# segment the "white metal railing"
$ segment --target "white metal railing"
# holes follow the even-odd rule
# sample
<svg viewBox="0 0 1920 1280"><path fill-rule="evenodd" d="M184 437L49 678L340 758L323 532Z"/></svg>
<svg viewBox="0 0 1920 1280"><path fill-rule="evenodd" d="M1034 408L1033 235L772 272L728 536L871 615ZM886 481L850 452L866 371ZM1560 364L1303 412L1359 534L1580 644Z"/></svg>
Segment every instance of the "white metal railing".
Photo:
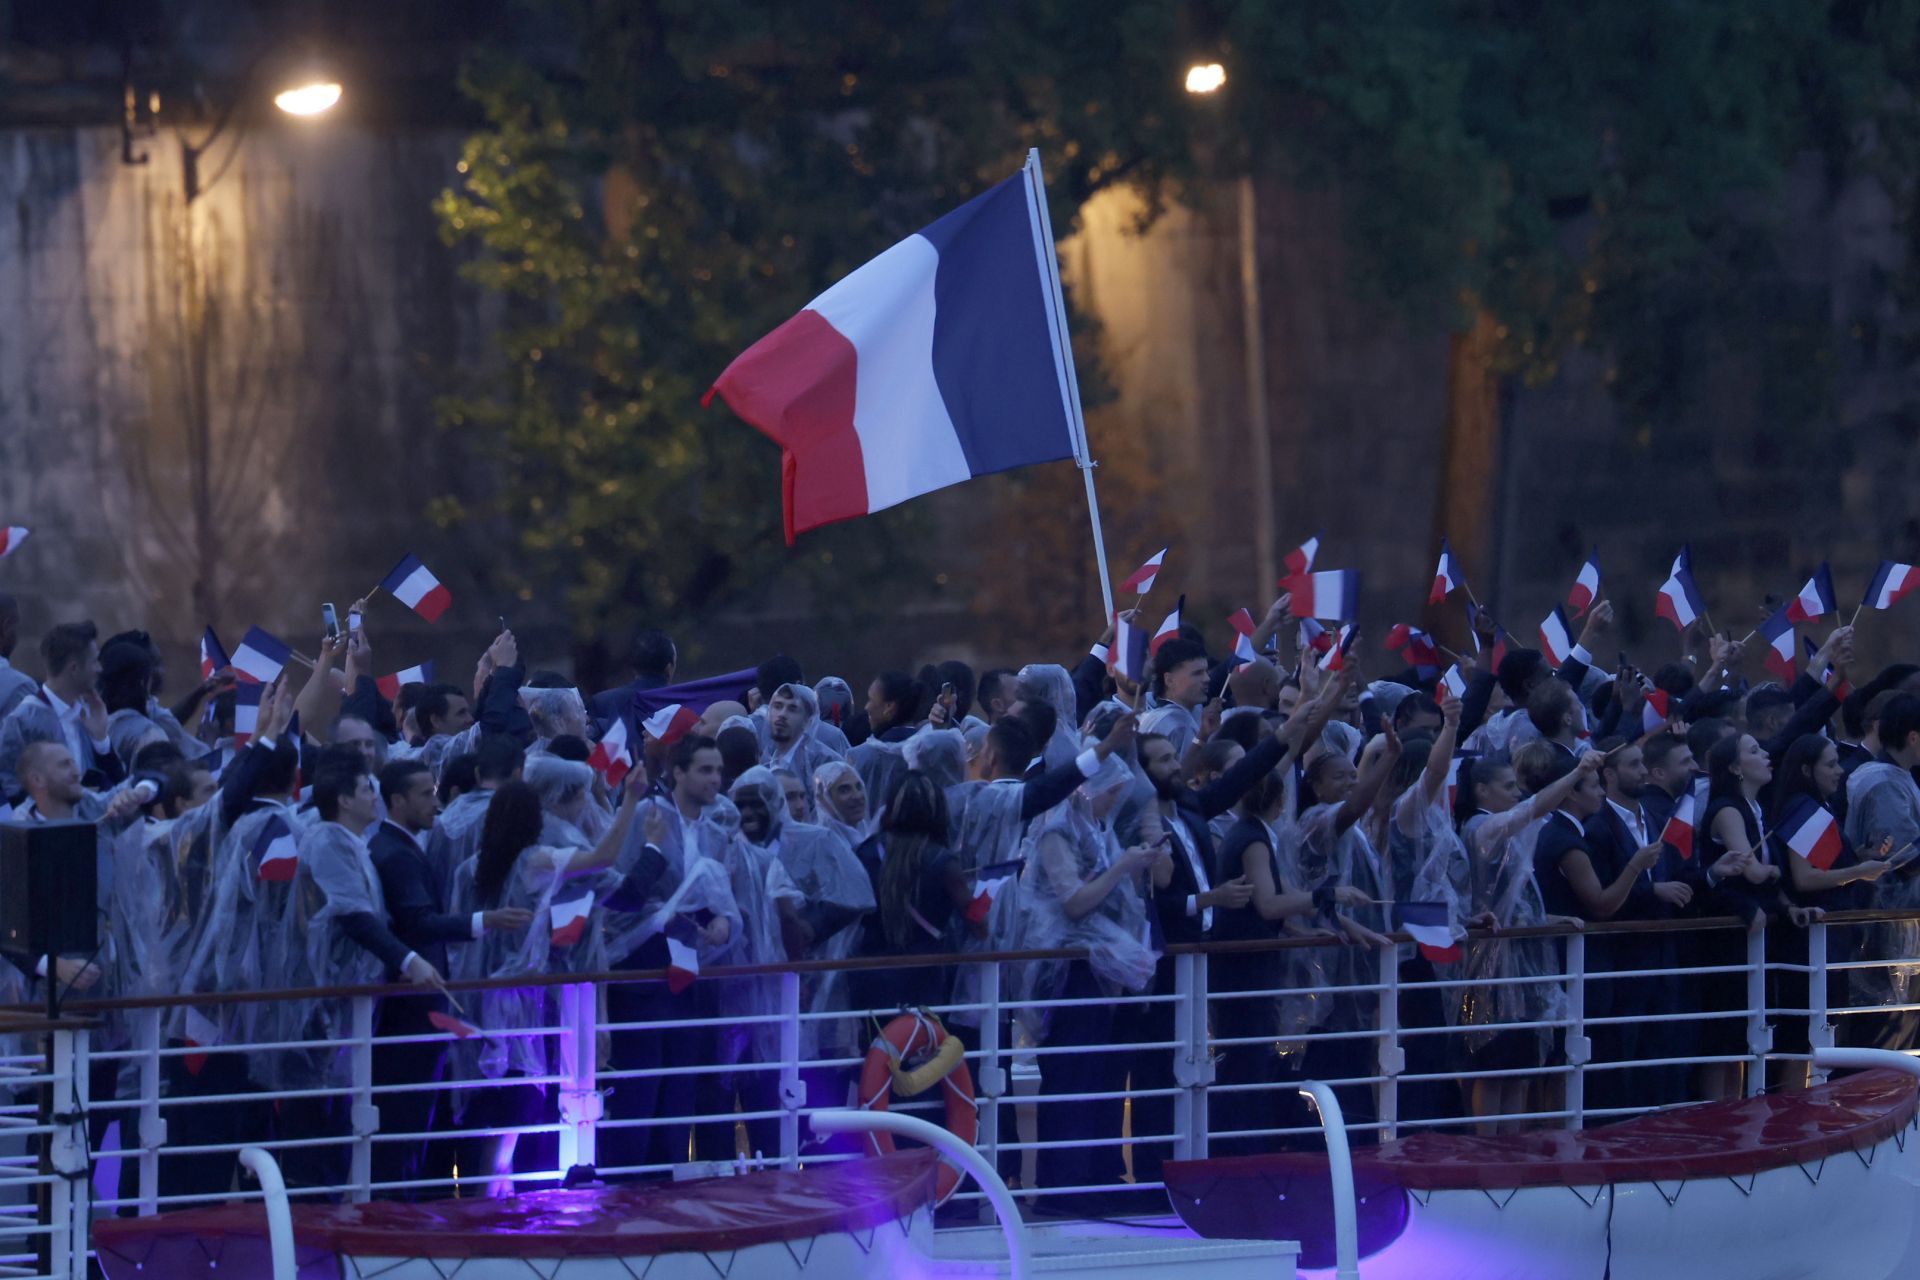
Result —
<svg viewBox="0 0 1920 1280"><path fill-rule="evenodd" d="M0 1065L0 1275L83 1275L91 1216L262 1196L238 1179L238 1152L261 1147L285 1165L309 1156L309 1177L290 1179L293 1200L472 1194L489 1186L553 1186L578 1164L608 1176L685 1174L757 1158L787 1167L855 1155L817 1147L808 1118L860 1103L844 1089L863 1057L802 1056L803 1031L850 1027L858 1045L900 1010L815 1012L801 1008L804 973L873 965L858 960L703 973L697 991L752 980L777 986L777 1008L757 1018L699 1015L621 1024L605 1017L606 991L625 976L543 978L548 1019L539 1026L489 1034L540 1038L548 1048L546 1074L495 1079L375 1079L378 1051L402 1044L450 1044L451 1036L376 1037L377 1001L415 989L354 989L337 995L351 1009L351 1035L335 1041L197 1047L163 1042L164 1011L150 1002L74 1004L74 1020L45 1025ZM971 1002L934 1006L950 1023L977 1021L967 1055L979 1102L978 1149L1030 1208L1071 1193L1127 1191L1138 1213L1166 1213L1148 1154L1195 1159L1225 1140L1246 1151L1281 1143L1320 1148L1320 1122L1296 1101L1289 1120L1279 1110L1307 1081L1300 1051L1347 1045L1346 1072L1313 1078L1341 1095L1349 1137L1363 1144L1415 1129L1586 1123L1641 1111L1651 1098L1613 1109L1589 1106L1589 1085L1614 1072L1711 1066L1743 1068L1748 1094L1768 1087L1768 1069L1826 1075L1811 1056L1837 1044L1836 1023L1920 1011L1920 980L1912 1003L1866 1004L1827 988L1878 971L1920 969L1917 956L1830 961L1830 943L1888 918L1852 912L1806 930L1806 958L1767 955L1768 935L1743 932L1740 963L1590 971L1586 933L1546 930L1476 938L1476 945L1496 947L1554 932L1565 939L1558 973L1473 983L1444 965L1423 981L1405 980L1388 952L1372 985L1209 990L1209 969L1228 972L1262 943L1178 948L1166 961L1171 987L1158 994L1012 1000L1004 996L1004 965L1078 953L1012 953L964 958L978 973ZM1466 987L1548 981L1565 988L1565 1016L1496 1026L1406 1025L1404 1016L1424 992L1451 999ZM1376 997L1370 1025L1294 1034L1210 1035L1224 1004L1318 994ZM1697 986L1715 976L1745 989L1741 1004L1714 1011L1588 1015L1589 993L1606 983L1651 980ZM1593 1032L1630 1021L1657 1027L1737 1022L1735 1053L1644 1053L1624 1063L1593 1060ZM330 1048L342 1061L346 1086L263 1092L238 1068L277 1051ZM191 1142L194 1108L251 1108L264 1117L268 1104L313 1103L318 1129L279 1127L212 1142ZM1095 1008L1142 1022L1144 1030L1095 1043L1037 1044L1021 1030L1022 1015ZM1564 1051L1538 1064L1477 1070L1462 1051L1468 1031L1548 1028ZM690 1062L636 1066L611 1052L612 1035L633 1032L699 1043L711 1051ZM467 1102L466 1120L407 1131L382 1122L414 1094ZM379 1179L377 1153L393 1145L460 1154L427 1176ZM1067 1149L1104 1154L1100 1176L1063 1185L1039 1185L1038 1158ZM717 1048L721 1032L774 1024L778 1050L765 1060L726 1061ZM1104 1103L1095 1131L1042 1141L1036 1123L1047 1108ZM514 1169L475 1167L483 1143L553 1140L553 1155ZM1530 1081L1525 1102L1475 1116L1464 1092L1477 1081ZM619 1091L666 1080L695 1102L624 1116ZM1107 1059L1106 1087L1064 1092L1048 1079L1051 1064ZM1260 1051L1263 1071L1236 1084L1217 1079L1216 1056L1249 1045ZM230 1059L224 1092L184 1086L178 1063ZM663 1157L616 1165L608 1143L623 1134L646 1136ZM1234 1128L1212 1103L1252 1098L1268 1121ZM1776 1050L1773 1033L1783 1019L1807 1019L1807 1050ZM1449 1102L1432 1114L1409 1114L1409 1088L1440 1085ZM217 1173L213 1185L182 1185L177 1173L196 1156ZM89 1081L119 1063L117 1096L89 1101ZM892 1109L938 1120L937 1090ZM1804 1000L1769 999L1769 980L1805 982ZM506 1124L475 1119L508 1097L524 1108ZM1408 1046L1441 1045L1428 1070L1408 1070ZM130 1042L115 1051L88 1052L101 1024ZM981 1193L968 1184L955 1197L984 1215ZM1678 930L1608 926L1607 937ZM1736 937L1731 922L1684 925ZM774 1087L713 1089L739 1080L770 1080ZM1693 1089L1660 1104L1700 1099ZM1156 1025L1144 1011L1172 1008Z"/></svg>

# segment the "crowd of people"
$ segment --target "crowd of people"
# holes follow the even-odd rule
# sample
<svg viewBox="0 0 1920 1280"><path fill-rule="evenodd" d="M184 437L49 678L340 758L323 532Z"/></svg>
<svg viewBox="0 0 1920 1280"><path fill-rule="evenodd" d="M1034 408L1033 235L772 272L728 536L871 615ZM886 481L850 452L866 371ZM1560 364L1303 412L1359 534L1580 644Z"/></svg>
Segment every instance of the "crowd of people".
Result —
<svg viewBox="0 0 1920 1280"><path fill-rule="evenodd" d="M980 966L914 960L997 951L1076 950L1085 957L1003 962L1001 996L1015 1011L998 1043L1041 1048L1039 1185L1056 1189L1156 1179L1173 1125L1173 1004L1116 1000L1174 990L1169 944L1296 937L1325 945L1216 953L1208 967L1217 1086L1377 1077L1378 1039L1379 1017L1377 983L1397 966L1400 1027L1453 1030L1408 1038L1400 1117L1498 1122L1559 1107L1567 1000L1563 938L1500 933L1543 924L1737 915L1781 958L1805 957L1806 925L1835 907L1920 908L1920 665L1854 673L1852 627L1835 627L1795 681L1751 683L1743 644L1691 628L1686 658L1643 673L1596 663L1613 611L1597 600L1564 661L1527 647L1365 676L1362 646L1318 645L1282 595L1229 658L1189 624L1161 637L1138 684L1101 642L1072 662L978 671L955 660L851 682L772 656L735 692L652 717L682 677L673 640L648 630L631 647L632 682L588 696L558 672L529 672L510 631L491 642L468 685L409 683L381 692L363 606L313 657L249 691L230 667L207 672L169 707L160 652L145 633L63 621L38 637L36 678L15 667L20 611L0 595L0 798L16 822L95 823L101 934L63 955L9 957L0 1004L32 1001L44 982L93 997L167 995L165 1095L258 1099L169 1110L170 1147L345 1134L351 1006L332 987L413 983L377 1004L377 1084L498 1083L382 1094L380 1130L423 1138L376 1145L376 1179L442 1190L452 1171L552 1170L552 1135L499 1139L496 1130L555 1121L551 1037L516 1033L555 1025L558 986L447 993L444 980L639 971L708 976L605 986L603 1068L646 1072L608 1090L597 1162L611 1170L734 1155L735 1125L687 1118L779 1111L778 977L713 977L718 966L875 956L899 962L803 976L801 1023L807 1105L846 1105L878 1011L976 1002ZM1739 933L1650 931L1587 938L1588 1107L1625 1110L1736 1092L1747 1053L1743 975L1606 975L1741 963ZM1856 1043L1914 1045L1912 968L1841 970L1833 1003L1889 1007L1846 1024ZM1209 1113L1217 1151L1271 1146L1236 1134L1304 1123L1284 1088L1216 1090ZM1919 920L1833 932L1828 959L1920 959ZM214 1195L229 1187L233 1160L218 1150L163 1160L163 1195ZM290 1182L334 1187L346 1172L340 1146L290 1148ZM1443 922L1457 954L1392 937L1414 907ZM1781 976L1772 1005L1806 1008L1806 977ZM1375 1116L1372 1088L1342 1090L1350 1123ZM747 1120L749 1149L777 1150L776 1121ZM109 1013L95 1047L125 1047L131 1023ZM946 1026L977 1050L979 1013L960 1008ZM1805 1047L1806 1019L1785 1018L1774 1048ZM93 1074L95 1100L127 1094L111 1066ZM275 1000L194 1005L194 997L264 991ZM1478 610L1472 652L1502 635Z"/></svg>

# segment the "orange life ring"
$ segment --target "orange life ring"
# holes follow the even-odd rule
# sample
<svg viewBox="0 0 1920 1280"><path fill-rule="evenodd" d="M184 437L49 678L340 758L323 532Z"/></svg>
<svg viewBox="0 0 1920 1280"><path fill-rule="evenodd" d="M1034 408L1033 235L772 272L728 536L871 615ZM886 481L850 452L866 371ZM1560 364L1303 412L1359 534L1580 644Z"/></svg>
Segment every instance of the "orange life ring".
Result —
<svg viewBox="0 0 1920 1280"><path fill-rule="evenodd" d="M860 1081L860 1109L886 1111L897 1080L913 1079L908 1060L924 1055L953 1061L938 1077L945 1098L946 1128L972 1146L978 1139L978 1108L970 1070L958 1051L963 1047L931 1013L905 1013L889 1022L867 1053ZM964 1175L958 1168L942 1161L936 1185L936 1204L944 1204L956 1191ZM866 1140L874 1156L893 1152L896 1146L890 1132L867 1133ZM902 1094L917 1093L931 1084L930 1080L918 1087L902 1087Z"/></svg>

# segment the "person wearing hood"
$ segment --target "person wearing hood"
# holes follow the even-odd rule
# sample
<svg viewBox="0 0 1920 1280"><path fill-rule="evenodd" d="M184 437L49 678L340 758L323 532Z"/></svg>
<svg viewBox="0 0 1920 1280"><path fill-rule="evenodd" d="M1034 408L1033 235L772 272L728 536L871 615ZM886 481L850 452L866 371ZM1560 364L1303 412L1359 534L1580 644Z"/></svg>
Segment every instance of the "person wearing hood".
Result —
<svg viewBox="0 0 1920 1280"><path fill-rule="evenodd" d="M1041 759L1048 768L1056 768L1071 761L1081 752L1077 700L1071 676L1064 668L1056 664L1029 664L1021 668L1018 677L1018 700L1012 711L1018 715L1019 704L1042 703L1054 713L1052 731L1039 742Z"/></svg>
<svg viewBox="0 0 1920 1280"><path fill-rule="evenodd" d="M820 765L840 757L840 753L827 746L818 735L818 700L814 689L802 683L792 682L777 687L766 705L765 734L760 763L771 769L785 768L801 778L811 778Z"/></svg>
<svg viewBox="0 0 1920 1280"><path fill-rule="evenodd" d="M563 736L586 737L589 730L588 715L578 689L564 683L563 677L545 674L535 677L536 683L519 689L519 699L527 713L534 737L529 754L543 754L554 738Z"/></svg>
<svg viewBox="0 0 1920 1280"><path fill-rule="evenodd" d="M443 893L450 890L455 869L477 853L486 811L495 793L508 782L521 780L525 763L525 752L509 738L495 735L482 738L474 755L477 786L447 804L435 821L426 841L427 859L436 884Z"/></svg>
<svg viewBox="0 0 1920 1280"><path fill-rule="evenodd" d="M873 834L875 823L863 782L855 769L842 759L820 765L814 774L815 810L822 825L842 838L850 848L856 849Z"/></svg>
<svg viewBox="0 0 1920 1280"><path fill-rule="evenodd" d="M814 684L818 707L817 734L826 745L843 755L851 748L842 726L854 716L854 699L850 685L839 676L826 676Z"/></svg>

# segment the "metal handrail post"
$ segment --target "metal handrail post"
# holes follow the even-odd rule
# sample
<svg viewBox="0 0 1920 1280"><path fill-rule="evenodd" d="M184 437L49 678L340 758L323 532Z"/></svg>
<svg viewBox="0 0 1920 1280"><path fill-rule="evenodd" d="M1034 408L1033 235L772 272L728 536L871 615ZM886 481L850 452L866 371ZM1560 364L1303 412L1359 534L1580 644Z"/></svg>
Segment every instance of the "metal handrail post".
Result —
<svg viewBox="0 0 1920 1280"><path fill-rule="evenodd" d="M89 1034L85 1028L59 1029L50 1032L47 1116L53 1131L45 1137L45 1169L54 1176L46 1197L46 1224L51 1230L45 1253L50 1274L76 1278L86 1275L90 1212L89 1146L87 1130L87 1113L90 1101Z"/></svg>
<svg viewBox="0 0 1920 1280"><path fill-rule="evenodd" d="M1766 930L1750 928L1746 934L1746 1039L1750 1063L1745 1092L1747 1096L1757 1096L1764 1091L1766 1075L1766 1056L1772 1046L1772 1031L1766 1020Z"/></svg>
<svg viewBox="0 0 1920 1280"><path fill-rule="evenodd" d="M603 1098L597 1087L597 990L592 983L571 984L561 989L561 1068L569 1083L560 1091L560 1164L566 1171L581 1166L591 1167L597 1164L597 1125L603 1114Z"/></svg>
<svg viewBox="0 0 1920 1280"><path fill-rule="evenodd" d="M800 978L798 973L788 972L780 975L779 993L780 1011L780 1052L781 1058L780 1093L783 1110L780 1119L780 1153L783 1168L798 1169L800 1136L799 1129L800 1113L805 1101L805 1089L799 1073L800 1039Z"/></svg>
<svg viewBox="0 0 1920 1280"><path fill-rule="evenodd" d="M1834 1048L1835 1039L1828 1001L1827 974L1829 938L1826 923L1817 920L1810 923L1808 930L1808 1032L1811 1055L1809 1084L1821 1084L1828 1079L1829 1071L1819 1063L1821 1051Z"/></svg>
<svg viewBox="0 0 1920 1280"><path fill-rule="evenodd" d="M1378 996L1377 1021L1380 1037L1376 1043L1378 1071L1384 1078L1379 1087L1378 1117L1383 1126L1383 1138L1390 1139L1397 1137L1398 1077L1405 1069L1405 1051L1401 1043L1398 1013L1399 981L1399 947L1393 946L1381 950L1382 990Z"/></svg>
<svg viewBox="0 0 1920 1280"><path fill-rule="evenodd" d="M1208 1112L1206 1091L1214 1076L1207 1036L1207 956L1203 953L1187 953L1175 956L1174 1051L1174 1079L1179 1088L1174 1100L1175 1125L1174 1148L1176 1159L1205 1158L1208 1148L1206 1129Z"/></svg>
<svg viewBox="0 0 1920 1280"><path fill-rule="evenodd" d="M381 1129L380 1108L374 1103L372 1057L374 1029L374 997L362 995L353 997L351 1005L353 1032L351 1052L351 1119L353 1139L349 1180L351 1203L367 1203L371 1197L373 1135Z"/></svg>
<svg viewBox="0 0 1920 1280"><path fill-rule="evenodd" d="M976 1081L979 1099L980 1125L978 1144L988 1162L998 1168L1000 1102L1006 1091L1006 1071L1001 1062L1000 1029L1000 967L996 964L977 965L979 976L979 1000L984 1007L980 1012L980 1058Z"/></svg>
<svg viewBox="0 0 1920 1280"><path fill-rule="evenodd" d="M135 1045L139 1053L139 1105L136 1138L139 1149L137 1160L138 1215L148 1216L158 1212L158 1182L159 1154L167 1139L167 1126L160 1110L161 1075L161 1009L138 1010L133 1021Z"/></svg>
<svg viewBox="0 0 1920 1280"><path fill-rule="evenodd" d="M1575 932L1567 938L1568 1000L1568 1026L1564 1053L1571 1069L1567 1084L1566 1104L1572 1128L1582 1129L1585 1123L1585 1067L1591 1056L1591 1042L1585 1031L1586 951L1584 933Z"/></svg>

